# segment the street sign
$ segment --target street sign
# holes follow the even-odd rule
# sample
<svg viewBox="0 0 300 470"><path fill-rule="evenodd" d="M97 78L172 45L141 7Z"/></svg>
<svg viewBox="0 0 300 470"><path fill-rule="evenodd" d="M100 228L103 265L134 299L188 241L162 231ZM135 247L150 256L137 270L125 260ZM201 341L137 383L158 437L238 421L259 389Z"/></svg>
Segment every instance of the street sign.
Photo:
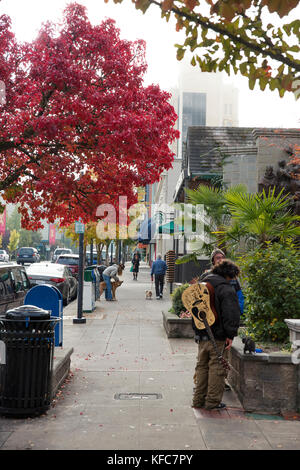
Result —
<svg viewBox="0 0 300 470"><path fill-rule="evenodd" d="M80 233L84 233L85 229L85 225L82 223L78 221L76 221L75 224L75 233L80 234Z"/></svg>

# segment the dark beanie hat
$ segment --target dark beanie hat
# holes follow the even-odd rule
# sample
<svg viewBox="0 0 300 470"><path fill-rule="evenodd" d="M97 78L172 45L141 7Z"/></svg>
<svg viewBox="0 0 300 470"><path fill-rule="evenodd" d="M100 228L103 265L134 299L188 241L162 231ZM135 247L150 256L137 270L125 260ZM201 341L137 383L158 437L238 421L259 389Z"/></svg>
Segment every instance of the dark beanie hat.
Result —
<svg viewBox="0 0 300 470"><path fill-rule="evenodd" d="M213 263L214 256L219 253L223 255L225 259L226 255L225 254L221 249L217 248L216 249L215 248L211 254L211 262Z"/></svg>

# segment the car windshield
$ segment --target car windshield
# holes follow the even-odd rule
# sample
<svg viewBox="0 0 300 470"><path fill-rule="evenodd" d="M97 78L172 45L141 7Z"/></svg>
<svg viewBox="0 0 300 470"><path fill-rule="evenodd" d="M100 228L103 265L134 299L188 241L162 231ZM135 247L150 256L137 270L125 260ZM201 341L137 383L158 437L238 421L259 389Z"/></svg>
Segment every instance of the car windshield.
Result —
<svg viewBox="0 0 300 470"><path fill-rule="evenodd" d="M75 258L71 257L60 256L57 261L59 264L72 265L78 265L79 263L79 258Z"/></svg>
<svg viewBox="0 0 300 470"><path fill-rule="evenodd" d="M59 250L55 250L55 255L59 255L67 253L70 253L70 250L68 249L61 249Z"/></svg>
<svg viewBox="0 0 300 470"><path fill-rule="evenodd" d="M5 251L4 250L0 250L0 254L5 254Z"/></svg>
<svg viewBox="0 0 300 470"><path fill-rule="evenodd" d="M31 254L35 251L31 248L23 248L19 250L19 254Z"/></svg>

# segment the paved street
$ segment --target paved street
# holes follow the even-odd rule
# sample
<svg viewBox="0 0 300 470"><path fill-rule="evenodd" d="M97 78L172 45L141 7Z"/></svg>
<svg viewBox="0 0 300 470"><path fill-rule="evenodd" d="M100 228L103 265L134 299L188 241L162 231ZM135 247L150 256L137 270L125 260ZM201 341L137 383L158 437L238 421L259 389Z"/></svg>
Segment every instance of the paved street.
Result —
<svg viewBox="0 0 300 470"><path fill-rule="evenodd" d="M107 302L101 297L94 312L86 315L86 324L73 324L73 318L77 316L76 301L64 309L64 349L75 348L71 360L71 373L47 414L33 419L0 418L0 450L46 449L53 450L178 450L182 451L211 450L245 450L300 449L300 421L289 421L276 416L250 415L244 413L233 391L225 392L224 401L228 406L227 410L207 412L191 408L193 384L193 372L196 356L196 345L192 339L168 339L164 330L161 312L170 308L170 299L166 291L164 300L145 300L145 290L150 287L150 270L143 262L137 282L133 281L128 262L123 277L125 282L117 291L117 302Z"/></svg>

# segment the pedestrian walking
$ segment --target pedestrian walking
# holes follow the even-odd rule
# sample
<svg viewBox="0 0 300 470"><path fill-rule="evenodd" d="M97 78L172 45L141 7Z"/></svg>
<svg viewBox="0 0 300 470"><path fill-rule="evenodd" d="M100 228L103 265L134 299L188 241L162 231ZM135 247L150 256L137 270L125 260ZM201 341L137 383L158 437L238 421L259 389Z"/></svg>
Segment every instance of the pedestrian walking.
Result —
<svg viewBox="0 0 300 470"><path fill-rule="evenodd" d="M140 251L136 249L133 254L133 259L136 254L141 262L141 255Z"/></svg>
<svg viewBox="0 0 300 470"><path fill-rule="evenodd" d="M137 280L137 278L139 270L140 258L138 254L139 253L135 253L132 260L132 264L133 280Z"/></svg>
<svg viewBox="0 0 300 470"><path fill-rule="evenodd" d="M166 262L162 260L162 256L158 253L156 261L153 262L151 270L151 279L153 282L153 275L155 279L156 299L162 299L163 295L164 280L166 272L168 268Z"/></svg>
<svg viewBox="0 0 300 470"><path fill-rule="evenodd" d="M239 267L229 260L224 259L211 270L202 281L210 284L214 288L215 308L217 313L217 317L214 323L211 327L211 331L218 349L226 354L231 347L233 339L237 334L240 321L240 312L238 300L236 293L230 284L230 280L235 279L239 274ZM221 409L227 406L221 402L225 386L226 371L219 360L211 339L206 329L197 329L193 319L193 327L195 331L198 344L198 354L195 372L196 379L195 384L193 400L193 407L203 407L207 409Z"/></svg>
<svg viewBox="0 0 300 470"><path fill-rule="evenodd" d="M118 275L121 276L124 268L124 265L120 265L114 264L110 266L109 266L103 271L102 275L104 280L106 284L105 295L105 299L108 301L113 301L112 294L112 290L111 279L112 277L115 281L119 281Z"/></svg>

